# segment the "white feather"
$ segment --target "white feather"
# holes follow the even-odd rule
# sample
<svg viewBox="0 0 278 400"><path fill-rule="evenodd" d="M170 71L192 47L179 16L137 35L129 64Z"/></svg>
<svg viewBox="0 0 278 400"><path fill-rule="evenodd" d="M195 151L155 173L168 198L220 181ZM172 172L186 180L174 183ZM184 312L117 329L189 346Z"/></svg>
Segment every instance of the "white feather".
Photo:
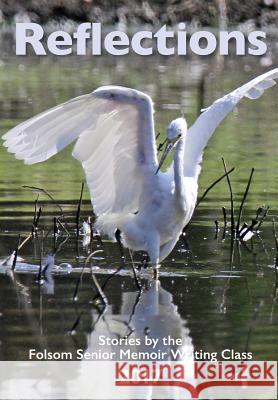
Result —
<svg viewBox="0 0 278 400"><path fill-rule="evenodd" d="M221 121L229 114L240 100L244 97L251 99L256 99L260 97L266 89L270 88L276 84L275 79L278 79L278 67L268 72L257 77L246 84L217 100L209 107L205 109L188 131L186 136L184 158L184 176L193 177L197 180L201 169L202 155L208 141Z"/></svg>
<svg viewBox="0 0 278 400"><path fill-rule="evenodd" d="M157 165L152 102L149 96L136 90L121 87L107 86L98 89L90 94L79 97L44 112L15 127L4 136L4 144L10 152L14 153L16 158L23 160L27 165L47 160L72 142L77 139L72 155L81 162L85 171L94 209L97 214L137 211L144 181L149 174L154 175Z"/></svg>

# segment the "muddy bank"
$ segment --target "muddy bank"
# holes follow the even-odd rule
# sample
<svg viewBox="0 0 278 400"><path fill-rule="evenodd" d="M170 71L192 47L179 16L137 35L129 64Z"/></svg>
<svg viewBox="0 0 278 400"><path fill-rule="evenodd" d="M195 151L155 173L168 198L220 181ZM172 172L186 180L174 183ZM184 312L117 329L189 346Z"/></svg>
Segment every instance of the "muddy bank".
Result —
<svg viewBox="0 0 278 400"><path fill-rule="evenodd" d="M106 24L114 24L120 22L129 25L156 24L160 23L174 24L181 21L187 21L202 26L237 25L252 20L258 27L262 27L277 24L278 20L278 0L250 0L246 1L234 0L182 0L178 1L174 0L165 1L161 0L144 1L132 0L119 1L101 0L29 0L25 1L21 0L14 1L2 0L0 3L0 21L5 24L11 24L15 22L28 21L36 22L44 24L54 20L61 20L70 19L79 22L97 20Z"/></svg>

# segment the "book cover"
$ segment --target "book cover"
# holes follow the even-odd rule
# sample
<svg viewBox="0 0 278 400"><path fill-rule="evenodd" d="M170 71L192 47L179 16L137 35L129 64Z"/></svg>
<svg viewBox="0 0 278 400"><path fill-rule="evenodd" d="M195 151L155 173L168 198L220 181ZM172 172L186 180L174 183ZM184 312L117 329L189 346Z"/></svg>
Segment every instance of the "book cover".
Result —
<svg viewBox="0 0 278 400"><path fill-rule="evenodd" d="M277 41L278 5L277 0L145 1L49 0L0 1L0 271L0 399L138 400L157 399L277 399L278 265L277 261L278 95Z"/></svg>

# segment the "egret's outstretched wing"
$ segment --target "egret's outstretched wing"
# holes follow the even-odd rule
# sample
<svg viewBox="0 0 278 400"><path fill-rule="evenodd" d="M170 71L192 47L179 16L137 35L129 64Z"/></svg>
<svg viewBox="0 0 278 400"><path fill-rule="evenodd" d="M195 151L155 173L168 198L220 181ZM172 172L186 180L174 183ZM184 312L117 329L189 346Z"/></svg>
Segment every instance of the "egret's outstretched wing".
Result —
<svg viewBox="0 0 278 400"><path fill-rule="evenodd" d="M57 153L70 143L77 139L73 152L74 157L81 161L86 173L87 181L91 194L94 209L97 214L110 212L127 211L136 211L138 206L137 202L142 189L143 180L150 174L154 176L157 166L157 161L153 117L153 108L151 99L145 94L136 90L114 86L106 86L98 89L92 93L76 98L42 113L19 125L4 135L5 145L9 151L15 154L16 158L24 160L27 165L43 161Z"/></svg>
<svg viewBox="0 0 278 400"><path fill-rule="evenodd" d="M275 81L278 77L278 68L276 68L262 75L261 75L216 101L202 113L188 131L185 143L184 166L184 175L190 177L197 179L201 169L200 162L201 164L203 151L209 139L217 127L226 116L244 96L250 99L256 99L260 97L265 90L275 85Z"/></svg>

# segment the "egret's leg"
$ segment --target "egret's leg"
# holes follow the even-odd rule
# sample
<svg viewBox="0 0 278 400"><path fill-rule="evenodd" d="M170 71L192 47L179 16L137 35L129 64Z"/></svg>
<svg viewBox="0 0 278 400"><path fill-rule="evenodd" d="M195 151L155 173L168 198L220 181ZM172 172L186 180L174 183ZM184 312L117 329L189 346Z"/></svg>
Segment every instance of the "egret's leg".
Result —
<svg viewBox="0 0 278 400"><path fill-rule="evenodd" d="M115 237L120 249L121 256L123 260L124 265L125 263L124 250L123 245L121 239L121 232L118 228L115 233ZM137 286L139 291L141 290L141 286L139 281L137 275L134 264L131 250L129 248L129 251L131 262L132 267L135 280Z"/></svg>
<svg viewBox="0 0 278 400"><path fill-rule="evenodd" d="M124 252L123 245L121 239L121 232L118 228L115 232L115 238L119 246L121 256L124 260Z"/></svg>
<svg viewBox="0 0 278 400"><path fill-rule="evenodd" d="M156 281L158 279L159 275L159 266L161 265L157 265L153 270L153 277Z"/></svg>
<svg viewBox="0 0 278 400"><path fill-rule="evenodd" d="M156 232L151 232L149 236L148 245L148 249L147 251L150 258L150 262L154 271L154 277L157 278L158 276L158 270L160 266L159 262L160 244L160 237L158 233Z"/></svg>

